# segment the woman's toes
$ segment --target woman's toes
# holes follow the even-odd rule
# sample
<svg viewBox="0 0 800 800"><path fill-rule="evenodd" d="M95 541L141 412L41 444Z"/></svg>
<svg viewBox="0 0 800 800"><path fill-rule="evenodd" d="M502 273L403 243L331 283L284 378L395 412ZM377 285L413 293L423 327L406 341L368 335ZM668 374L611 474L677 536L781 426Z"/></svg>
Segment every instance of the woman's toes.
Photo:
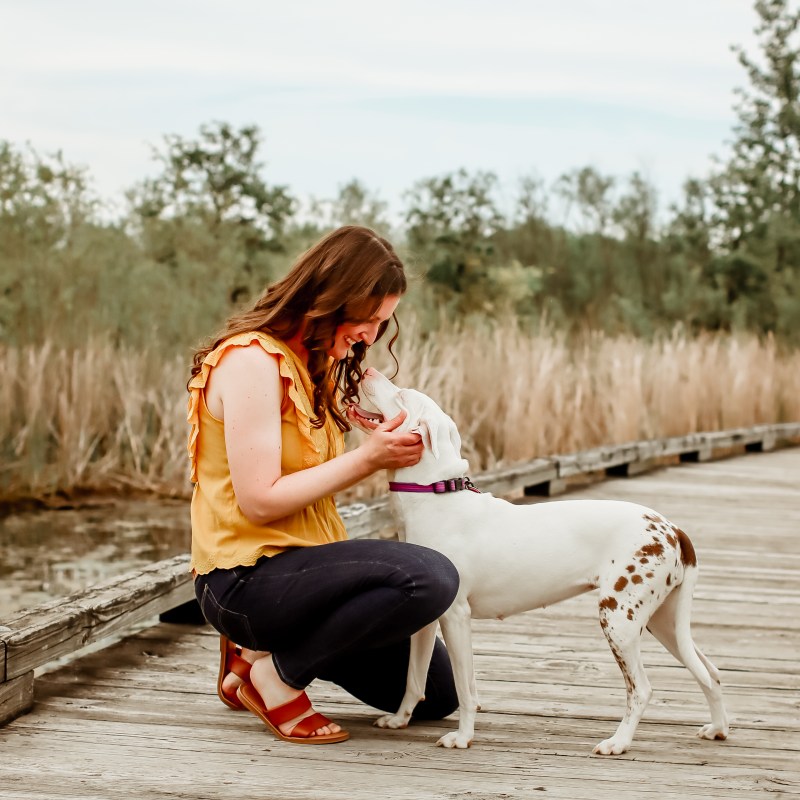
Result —
<svg viewBox="0 0 800 800"><path fill-rule="evenodd" d="M223 679L222 687L225 694L229 696L235 695L238 688L243 683L242 679L230 671Z"/></svg>

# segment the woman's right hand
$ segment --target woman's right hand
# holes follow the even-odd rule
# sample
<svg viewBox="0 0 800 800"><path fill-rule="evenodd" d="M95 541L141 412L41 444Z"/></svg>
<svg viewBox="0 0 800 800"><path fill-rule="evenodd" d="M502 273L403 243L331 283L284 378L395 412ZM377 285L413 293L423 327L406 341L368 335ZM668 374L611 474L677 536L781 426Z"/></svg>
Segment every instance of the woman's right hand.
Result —
<svg viewBox="0 0 800 800"><path fill-rule="evenodd" d="M400 432L396 430L405 420L407 413L403 411L395 417L378 425L369 435L367 439L360 447L374 470L385 469L392 470L415 465L421 460L424 449L420 433Z"/></svg>

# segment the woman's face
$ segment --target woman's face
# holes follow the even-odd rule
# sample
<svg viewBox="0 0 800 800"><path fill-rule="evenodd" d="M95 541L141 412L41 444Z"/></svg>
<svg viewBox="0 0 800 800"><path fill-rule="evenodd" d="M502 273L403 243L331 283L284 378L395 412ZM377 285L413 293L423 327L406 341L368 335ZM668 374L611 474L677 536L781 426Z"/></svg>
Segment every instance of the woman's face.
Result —
<svg viewBox="0 0 800 800"><path fill-rule="evenodd" d="M400 300L400 295L387 295L371 319L366 321L353 323L346 322L336 327L333 347L328 351L328 355L339 361L345 359L352 344L363 341L368 346L374 344L380 325L391 318Z"/></svg>

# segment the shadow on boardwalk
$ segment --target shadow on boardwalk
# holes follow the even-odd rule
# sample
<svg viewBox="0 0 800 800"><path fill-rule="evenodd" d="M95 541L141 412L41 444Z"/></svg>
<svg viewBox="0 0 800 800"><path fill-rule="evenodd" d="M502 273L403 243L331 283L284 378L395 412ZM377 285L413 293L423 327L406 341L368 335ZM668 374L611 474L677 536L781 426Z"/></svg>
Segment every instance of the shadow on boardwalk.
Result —
<svg viewBox="0 0 800 800"><path fill-rule="evenodd" d="M800 447L716 462L667 468L634 480L611 480L566 496L627 499L657 508L690 534L697 549L701 569L693 615L694 638L720 669L733 731L727 742L703 742L693 735L708 715L706 703L692 676L648 636L643 653L655 693L629 753L614 758L590 756L592 746L615 730L624 706L624 682L599 630L594 593L506 620L474 622L478 685L484 710L478 716L475 745L468 751L445 751L434 746L437 737L454 726L452 720L414 725L406 731L381 731L370 726L375 713L328 684L316 683L310 692L318 705L352 730L349 742L325 747L303 747L276 742L252 715L229 711L215 697L217 641L210 629L159 624L37 679L35 710L0 729L0 796L8 800L212 798L332 798L506 798L529 797L599 800L606 798L750 798L800 795L800 682L797 665L800 646Z"/></svg>

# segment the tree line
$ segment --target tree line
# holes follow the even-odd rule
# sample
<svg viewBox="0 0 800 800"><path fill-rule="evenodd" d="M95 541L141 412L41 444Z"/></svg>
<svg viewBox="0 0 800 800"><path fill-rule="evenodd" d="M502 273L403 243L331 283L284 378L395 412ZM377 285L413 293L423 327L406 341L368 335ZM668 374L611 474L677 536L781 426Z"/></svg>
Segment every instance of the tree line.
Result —
<svg viewBox="0 0 800 800"><path fill-rule="evenodd" d="M800 339L800 11L788 0L756 0L758 54L735 48L747 81L737 92L736 121L729 150L718 157L710 175L686 179L681 199L660 216L655 187L637 171L623 178L603 174L591 165L570 170L549 186L536 174L520 178L511 211L500 211L498 177L491 172L462 170L419 180L405 193L401 230L389 221L387 203L356 179L341 187L337 197L302 209L289 187L270 184L261 160L262 134L256 126L235 127L222 121L203 125L195 137L168 135L154 151L158 173L128 189L123 212L113 216L92 192L88 174L64 159L0 140L0 339L15 344L53 342L77 347L90 336L136 345L160 341L188 347L288 268L296 254L330 228L342 224L365 224L393 237L416 276L410 302L432 327L442 311L461 316L516 317L525 325L545 319L564 328L587 327L646 336L681 324L691 329L768 331L795 343Z"/></svg>

